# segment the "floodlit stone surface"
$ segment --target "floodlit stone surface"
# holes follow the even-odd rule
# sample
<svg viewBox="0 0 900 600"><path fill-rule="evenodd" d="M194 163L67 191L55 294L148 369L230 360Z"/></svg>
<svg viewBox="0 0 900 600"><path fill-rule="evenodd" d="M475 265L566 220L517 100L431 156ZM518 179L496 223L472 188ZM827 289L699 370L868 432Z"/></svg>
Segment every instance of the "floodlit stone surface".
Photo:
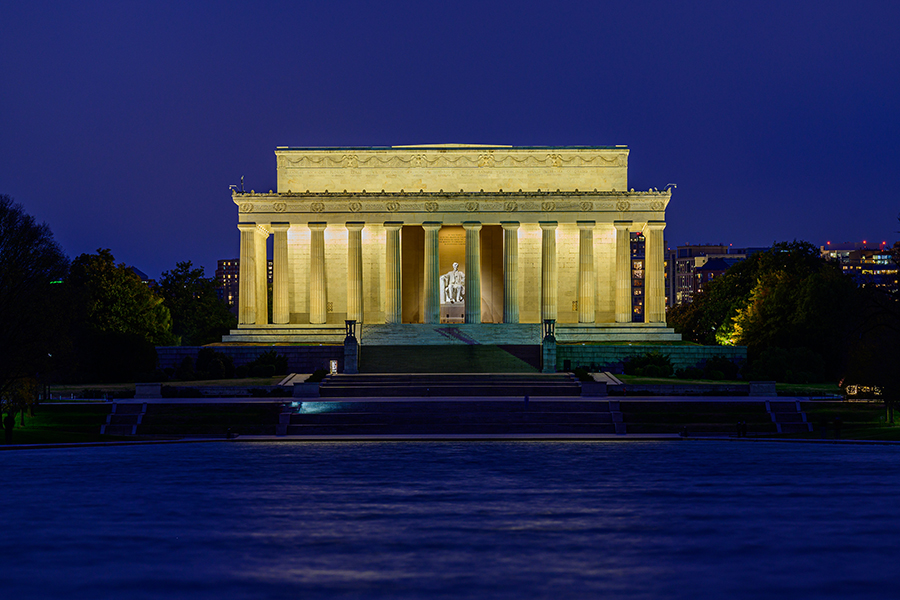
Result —
<svg viewBox="0 0 900 600"><path fill-rule="evenodd" d="M647 324L664 324L663 233L670 190L636 192L627 188L627 147L524 147L456 145L353 148L276 148L278 191L233 193L241 232L241 292L238 330L228 338L237 341L243 328L257 340L268 324L265 248L268 235L274 235L273 319L279 339L292 338L291 330L312 324L331 325L354 319L364 324L438 323L463 316L440 313L445 288L441 280L455 261L466 275L464 321L469 324L538 323L544 318L556 318L559 324L600 325L614 323L633 329L637 340L656 335L678 338L669 329L643 329L632 321L630 232L643 232L647 245L643 316ZM579 329L592 340L611 332L595 326L595 332Z"/></svg>

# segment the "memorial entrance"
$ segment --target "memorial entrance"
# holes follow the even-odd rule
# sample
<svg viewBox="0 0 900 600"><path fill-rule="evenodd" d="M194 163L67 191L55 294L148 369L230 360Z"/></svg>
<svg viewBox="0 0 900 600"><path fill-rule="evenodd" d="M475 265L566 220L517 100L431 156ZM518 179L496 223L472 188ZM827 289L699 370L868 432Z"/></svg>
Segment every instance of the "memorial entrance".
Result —
<svg viewBox="0 0 900 600"><path fill-rule="evenodd" d="M341 341L345 319L356 320L362 344L501 343L539 343L542 320L555 318L560 341L653 341L681 339L665 325L664 246L665 210L671 197L670 190L630 191L627 182L627 147L534 147L434 145L422 146L343 148L276 148L278 191L233 193L241 231L239 325L223 341L321 343ZM633 285L632 234L639 231L644 242L640 290ZM270 299L266 276L266 242L273 236L273 282ZM644 322L633 323L634 303L639 302ZM273 317L268 318L267 303L271 300Z"/></svg>

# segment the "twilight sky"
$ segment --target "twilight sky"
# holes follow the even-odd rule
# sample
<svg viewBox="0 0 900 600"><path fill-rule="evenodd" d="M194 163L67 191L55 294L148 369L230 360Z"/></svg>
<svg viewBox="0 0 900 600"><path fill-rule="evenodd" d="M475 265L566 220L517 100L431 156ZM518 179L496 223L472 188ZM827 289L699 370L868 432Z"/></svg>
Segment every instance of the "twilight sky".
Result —
<svg viewBox="0 0 900 600"><path fill-rule="evenodd" d="M709 242L756 246L798 238L815 243L898 239L900 200L896 191L900 156L900 2L818 0L685 3L666 1L598 2L331 2L31 1L0 4L0 188L49 226L70 257L102 247L154 277L185 259L214 272L216 259L238 256L237 212L227 189L244 175L247 189L275 189L275 146L387 145L448 142L526 145L629 145L629 186L641 190L677 183L667 214L668 245Z"/></svg>

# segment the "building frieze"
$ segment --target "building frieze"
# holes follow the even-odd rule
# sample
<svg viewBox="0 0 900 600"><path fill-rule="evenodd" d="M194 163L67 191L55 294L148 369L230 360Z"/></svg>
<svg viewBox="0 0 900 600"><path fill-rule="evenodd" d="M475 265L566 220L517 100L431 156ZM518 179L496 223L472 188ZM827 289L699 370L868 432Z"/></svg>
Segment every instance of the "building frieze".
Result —
<svg viewBox="0 0 900 600"><path fill-rule="evenodd" d="M233 192L232 198L241 213L346 213L350 214L385 213L522 213L663 212L671 197L671 190L654 190L643 192L568 191L470 192L404 192L321 192L247 193Z"/></svg>
<svg viewBox="0 0 900 600"><path fill-rule="evenodd" d="M463 153L440 150L412 153L407 150L394 153L387 151L360 151L343 153L306 151L300 152L288 150L277 152L277 165L279 169L298 168L347 169L387 168L428 169L549 167L553 168L574 167L627 167L628 153L617 149L598 150L593 152L577 151L544 152L540 153L498 149L486 149L476 153L470 152Z"/></svg>

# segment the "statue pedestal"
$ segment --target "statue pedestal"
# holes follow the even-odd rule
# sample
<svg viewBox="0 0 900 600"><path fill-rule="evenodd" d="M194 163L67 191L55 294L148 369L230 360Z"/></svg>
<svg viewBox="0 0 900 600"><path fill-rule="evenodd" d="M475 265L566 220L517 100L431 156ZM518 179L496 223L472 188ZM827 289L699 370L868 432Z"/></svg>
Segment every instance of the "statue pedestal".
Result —
<svg viewBox="0 0 900 600"><path fill-rule="evenodd" d="M456 324L465 322L465 308L464 303L460 303L456 304L442 304L440 307L440 323L451 323Z"/></svg>

